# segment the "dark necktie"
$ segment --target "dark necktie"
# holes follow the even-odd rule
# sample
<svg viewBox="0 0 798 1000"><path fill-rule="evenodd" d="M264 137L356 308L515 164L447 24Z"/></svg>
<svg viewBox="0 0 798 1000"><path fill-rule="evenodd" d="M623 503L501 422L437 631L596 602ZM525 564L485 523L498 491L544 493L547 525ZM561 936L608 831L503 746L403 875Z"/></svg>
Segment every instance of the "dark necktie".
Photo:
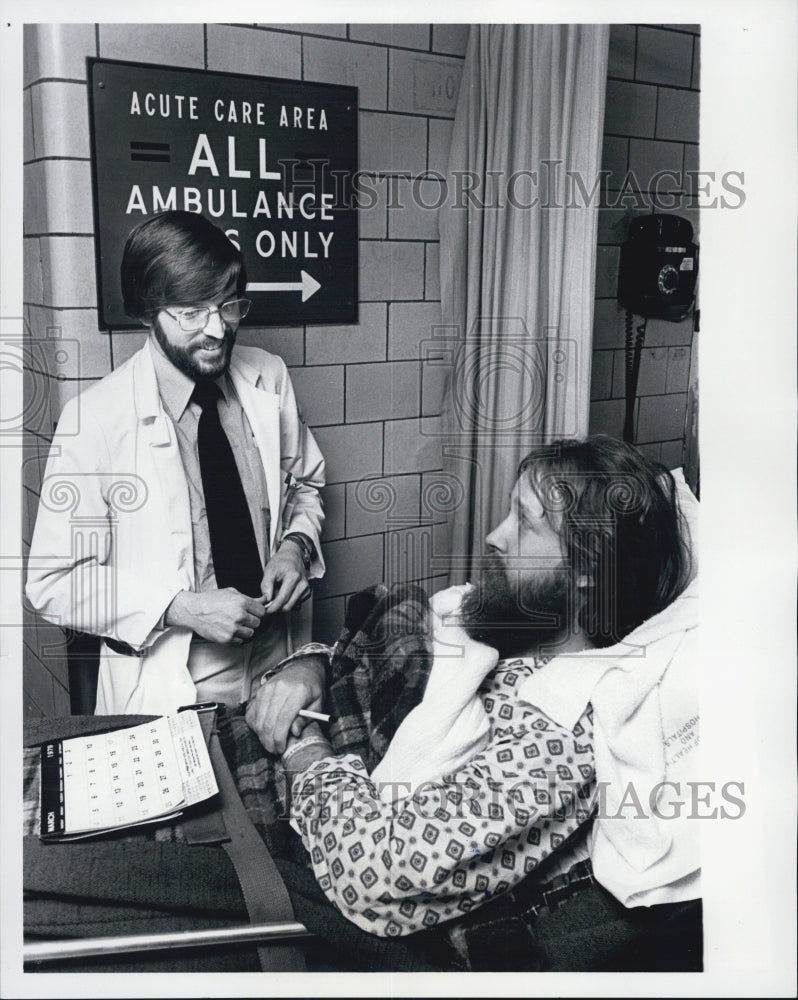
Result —
<svg viewBox="0 0 798 1000"><path fill-rule="evenodd" d="M249 508L231 446L221 424L217 404L221 391L214 382L197 382L191 398L203 409L198 424L198 453L215 575L218 588L233 587L242 593L255 597L260 596L263 571Z"/></svg>

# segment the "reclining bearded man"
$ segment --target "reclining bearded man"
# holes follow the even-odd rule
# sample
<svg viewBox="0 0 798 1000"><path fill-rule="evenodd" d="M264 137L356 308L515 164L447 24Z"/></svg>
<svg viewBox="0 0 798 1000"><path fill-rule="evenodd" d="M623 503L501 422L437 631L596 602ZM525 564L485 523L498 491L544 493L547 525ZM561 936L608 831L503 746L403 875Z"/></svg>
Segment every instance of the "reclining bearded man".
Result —
<svg viewBox="0 0 798 1000"><path fill-rule="evenodd" d="M338 909L360 928L378 936L404 936L457 918L502 896L514 895L539 938L551 928L549 968L590 969L567 943L575 926L605 921L619 941L632 941L618 926L690 927L682 968L701 968L701 912L697 828L683 807L695 772L698 720L696 685L697 589L688 522L697 505L687 486L622 442L601 436L579 442L563 441L535 450L522 461L506 519L489 534L481 577L474 586L452 587L431 598L431 667L422 700L404 717L379 764L369 774L360 756L337 754L314 722L299 739L264 722L269 706L255 697L246 718L268 751L280 753L293 782L293 824L310 855L317 883ZM571 928L566 915L576 901L584 910Z"/></svg>

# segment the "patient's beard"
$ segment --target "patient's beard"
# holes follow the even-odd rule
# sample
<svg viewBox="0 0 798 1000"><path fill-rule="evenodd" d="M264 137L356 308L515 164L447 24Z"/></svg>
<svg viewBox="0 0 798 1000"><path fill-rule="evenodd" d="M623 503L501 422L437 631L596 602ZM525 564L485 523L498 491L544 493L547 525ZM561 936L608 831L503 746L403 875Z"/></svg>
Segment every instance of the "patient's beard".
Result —
<svg viewBox="0 0 798 1000"><path fill-rule="evenodd" d="M552 653L568 636L570 622L571 592L569 571L534 570L530 571L506 570L496 555L490 554L486 557L479 582L466 594L461 607L461 616L465 630L475 640L495 648L503 659L524 655Z"/></svg>

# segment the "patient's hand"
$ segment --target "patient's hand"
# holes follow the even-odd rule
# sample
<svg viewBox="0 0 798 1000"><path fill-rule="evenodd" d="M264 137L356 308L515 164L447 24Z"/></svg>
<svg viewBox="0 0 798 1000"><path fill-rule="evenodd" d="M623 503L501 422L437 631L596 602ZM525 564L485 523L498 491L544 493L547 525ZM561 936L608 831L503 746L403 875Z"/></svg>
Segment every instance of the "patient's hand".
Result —
<svg viewBox="0 0 798 1000"><path fill-rule="evenodd" d="M300 708L319 712L322 707L327 661L323 656L311 654L292 662L261 686L247 706L246 720L268 752L274 754L282 754L291 735L298 737L309 722L298 715Z"/></svg>

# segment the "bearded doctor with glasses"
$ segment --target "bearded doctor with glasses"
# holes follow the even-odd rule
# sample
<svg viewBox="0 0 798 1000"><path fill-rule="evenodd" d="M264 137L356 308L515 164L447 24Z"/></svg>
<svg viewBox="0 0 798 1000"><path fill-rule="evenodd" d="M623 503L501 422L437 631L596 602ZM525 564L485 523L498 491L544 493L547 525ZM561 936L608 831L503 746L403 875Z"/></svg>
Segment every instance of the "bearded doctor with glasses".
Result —
<svg viewBox="0 0 798 1000"><path fill-rule="evenodd" d="M26 592L31 605L45 618L62 626L102 637L96 713L173 713L180 705L209 700L237 706L266 684L271 711L266 721L279 745L305 725L297 712L322 706L323 667L308 658L274 670L307 636L297 634L296 610L310 593L310 581L324 574L320 545L324 459L298 408L284 360L261 349L235 345L238 326L249 310L242 254L218 227L196 213L166 212L145 220L130 233L122 259L121 280L126 312L149 328L147 342L131 359L65 405L50 452L31 549Z"/></svg>

